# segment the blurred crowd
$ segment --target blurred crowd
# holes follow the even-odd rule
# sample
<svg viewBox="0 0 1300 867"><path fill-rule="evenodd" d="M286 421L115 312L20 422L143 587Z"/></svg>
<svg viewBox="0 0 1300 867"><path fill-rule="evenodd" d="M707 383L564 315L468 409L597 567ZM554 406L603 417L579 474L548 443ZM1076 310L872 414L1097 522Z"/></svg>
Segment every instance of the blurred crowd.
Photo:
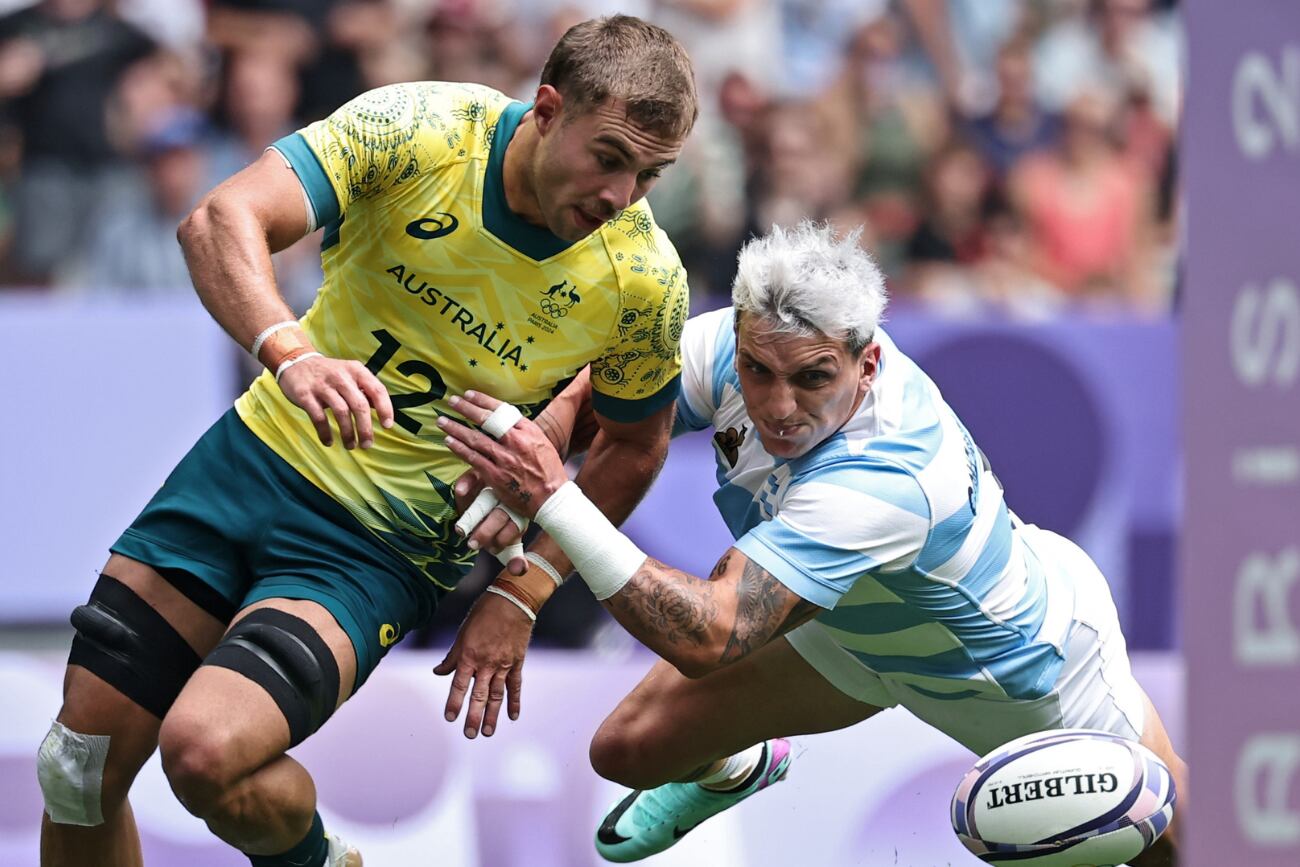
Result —
<svg viewBox="0 0 1300 867"><path fill-rule="evenodd" d="M204 192L255 158L268 144L369 88L407 79L478 81L528 100L548 49L568 26L590 16L622 11L657 21L682 39L695 63L702 96L702 117L681 159L650 196L654 210L688 265L696 310L724 304L738 247L750 234L811 217L862 230L860 241L886 269L896 305L921 305L952 315L1000 313L1036 318L1082 307L1124 315L1165 316L1175 303L1178 190L1174 144L1181 99L1182 36L1176 2L1155 0L115 0L0 0L0 285L145 298L191 291L174 227ZM276 257L278 274L290 303L304 309L319 284L319 239L310 238Z"/></svg>

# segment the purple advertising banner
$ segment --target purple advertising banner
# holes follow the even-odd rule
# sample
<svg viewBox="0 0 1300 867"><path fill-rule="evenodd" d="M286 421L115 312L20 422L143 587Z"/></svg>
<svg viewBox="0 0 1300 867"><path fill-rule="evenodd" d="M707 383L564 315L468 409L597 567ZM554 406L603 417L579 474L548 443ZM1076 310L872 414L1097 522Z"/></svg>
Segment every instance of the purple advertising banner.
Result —
<svg viewBox="0 0 1300 867"><path fill-rule="evenodd" d="M1186 285L1183 329L1186 442L1186 521L1182 553L1188 688L1188 716L1194 812L1189 826L1191 867L1244 863L1255 867L1294 867L1300 863L1300 587L1300 319L1300 5L1293 0L1194 0L1186 5L1190 63L1183 145L1188 220Z"/></svg>
<svg viewBox="0 0 1300 867"><path fill-rule="evenodd" d="M531 651L528 658L521 717L489 738L465 739L441 714L449 680L430 674L443 651L393 654L326 726L293 753L313 775L325 825L360 848L369 867L604 867L591 839L603 815L626 791L596 776L588 759L588 744L599 723L652 665L648 653L615 660L594 652ZM646 862L647 867L980 867L951 830L949 811L954 788L976 757L903 710L892 709L845 730L793 739L794 764L786 782L709 821L672 849ZM0 863L7 867L37 867L42 802L36 774L36 749L60 703L64 653L0 651L0 693L7 699L0 739ZM170 790L155 752L130 791L148 867L249 867L248 859L215 838L201 821L187 814ZM1181 747L1182 664L1173 654L1135 654L1133 669L1167 724L1175 743Z"/></svg>

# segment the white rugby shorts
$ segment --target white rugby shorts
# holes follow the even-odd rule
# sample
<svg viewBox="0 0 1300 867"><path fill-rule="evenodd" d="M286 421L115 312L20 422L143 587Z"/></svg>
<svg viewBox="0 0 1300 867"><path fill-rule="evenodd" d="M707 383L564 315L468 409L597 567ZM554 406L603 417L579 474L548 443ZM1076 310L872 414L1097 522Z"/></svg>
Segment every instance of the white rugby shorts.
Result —
<svg viewBox="0 0 1300 867"><path fill-rule="evenodd" d="M950 700L934 699L868 667L841 647L815 619L785 635L796 651L832 685L856 700L881 708L901 706L980 755L1025 734L1064 728L1100 729L1135 741L1140 740L1145 718L1144 694L1132 674L1117 613L1106 579L1085 552L1067 538L1031 525L1021 525L1017 531L1044 564L1064 571L1075 592L1074 616L1065 640L1065 662L1052 692L1038 699L1016 700L989 695Z"/></svg>

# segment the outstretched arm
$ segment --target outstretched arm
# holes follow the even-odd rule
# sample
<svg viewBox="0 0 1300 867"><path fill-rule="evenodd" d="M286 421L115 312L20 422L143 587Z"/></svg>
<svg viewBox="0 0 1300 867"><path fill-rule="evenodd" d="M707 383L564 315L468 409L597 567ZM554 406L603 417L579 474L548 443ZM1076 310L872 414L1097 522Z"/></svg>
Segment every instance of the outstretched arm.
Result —
<svg viewBox="0 0 1300 867"><path fill-rule="evenodd" d="M791 592L772 575L733 547L721 557L707 580L699 579L649 557L624 586L602 603L629 632L688 677L698 677L737 660L816 615L821 608Z"/></svg>
<svg viewBox="0 0 1300 867"><path fill-rule="evenodd" d="M815 615L819 608L799 597L738 550L729 548L707 580L694 577L645 556L623 537L577 489L569 486L559 455L539 427L523 419L498 441L449 419L439 419L449 447L513 508L537 519L575 564L609 611L625 628L688 676L698 676L736 660ZM470 392L463 398L452 398L452 405L470 420L481 424L500 401ZM616 564L626 574L609 575L609 564ZM553 522L542 507L549 502L552 514Z"/></svg>

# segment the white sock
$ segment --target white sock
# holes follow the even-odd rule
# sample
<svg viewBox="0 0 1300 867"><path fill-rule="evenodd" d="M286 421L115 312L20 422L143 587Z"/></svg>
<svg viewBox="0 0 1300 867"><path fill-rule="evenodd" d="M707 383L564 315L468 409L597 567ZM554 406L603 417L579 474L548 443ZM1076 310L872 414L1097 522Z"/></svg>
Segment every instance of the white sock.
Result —
<svg viewBox="0 0 1300 867"><path fill-rule="evenodd" d="M718 770L699 779L697 783L708 790L723 791L734 788L744 781L754 770L765 753L765 743L761 742L727 758Z"/></svg>

